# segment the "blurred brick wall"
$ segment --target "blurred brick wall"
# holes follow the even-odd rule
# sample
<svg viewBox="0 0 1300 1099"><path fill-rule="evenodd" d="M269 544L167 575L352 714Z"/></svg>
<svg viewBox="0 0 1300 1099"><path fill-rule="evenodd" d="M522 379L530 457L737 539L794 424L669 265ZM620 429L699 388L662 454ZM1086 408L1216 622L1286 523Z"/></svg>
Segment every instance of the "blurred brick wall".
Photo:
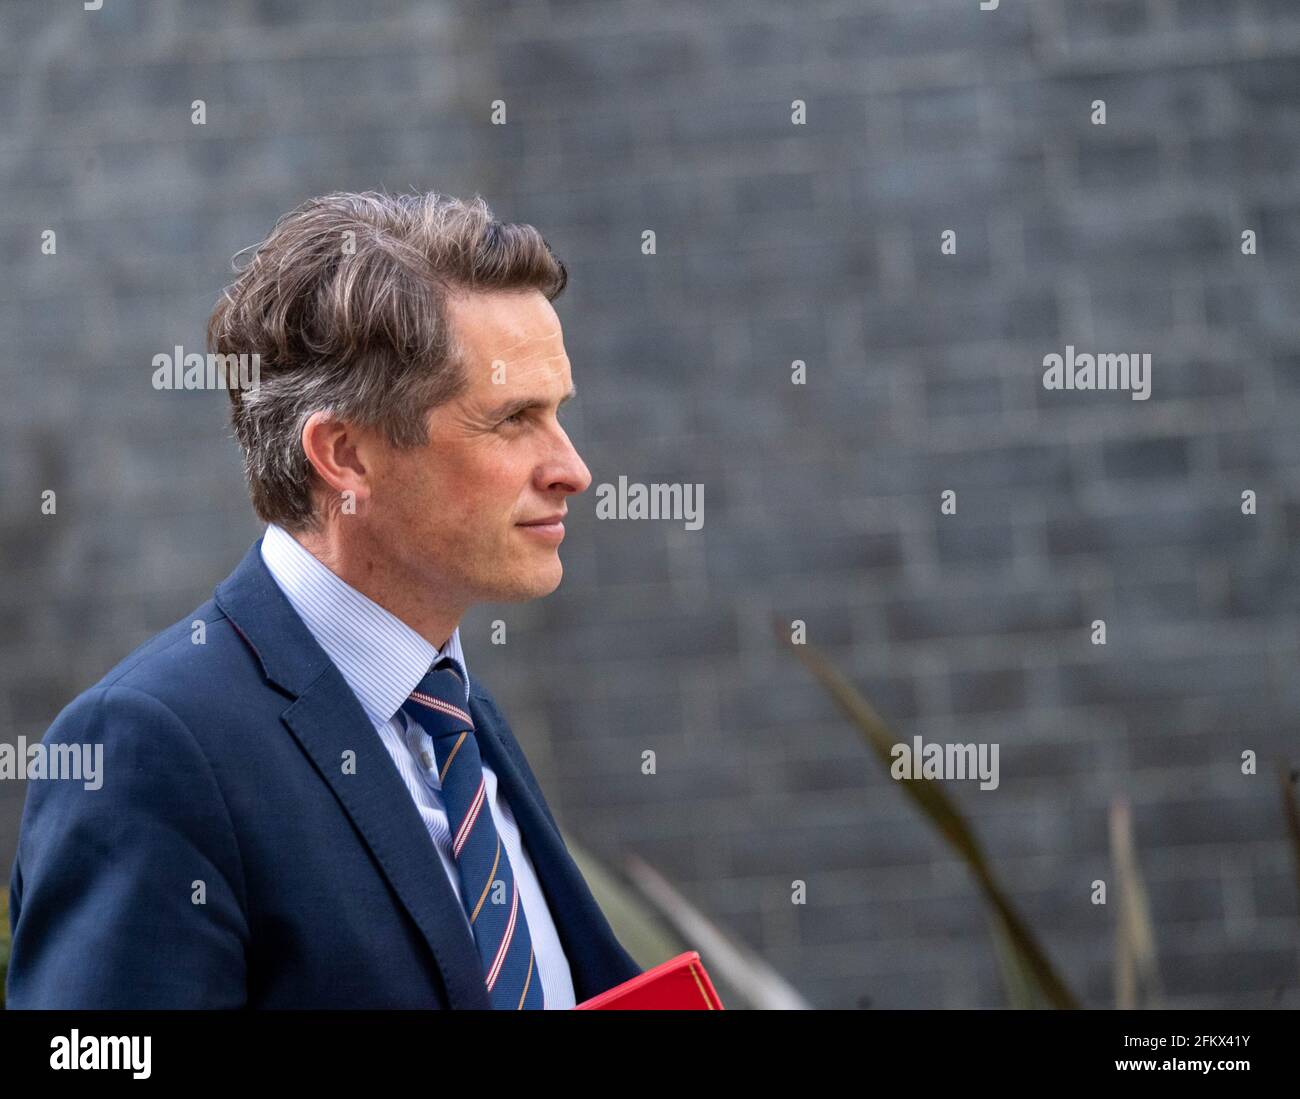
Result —
<svg viewBox="0 0 1300 1099"><path fill-rule="evenodd" d="M60 708L142 640L204 600L257 534L220 394L154 392L151 357L178 344L195 351L234 252L262 237L279 214L320 191L380 187L484 194L502 218L535 222L572 269L558 306L579 391L570 429L596 480L703 483L706 524L595 521L594 491L573 501L562 589L535 605L478 609L462 627L470 666L498 695L565 826L606 859L637 850L783 971L817 1006L992 1006L1004 1003L982 907L969 878L771 631L770 619L799 620L905 737L1000 743L1000 788L953 788L1013 896L1088 1006L1112 1003L1113 908L1089 904L1090 882L1110 876L1105 819L1112 796L1130 798L1169 1004L1297 1006L1297 905L1274 766L1296 750L1300 497L1300 327L1295 306L1300 219L1300 7L1281 0L1006 0L992 13L970 0L789 4L254 2L158 6L108 0L103 8L0 5L0 237L9 285L0 300L4 382L0 713L7 736L39 737ZM1152 397L1044 391L1041 358L1065 348L1152 354ZM23 787L0 783L0 858L11 863ZM492 647L487 624L505 619L509 644ZM1245 748L1260 753L1260 775L1240 774ZM942 490L958 492L958 515L939 515ZM1258 256L1240 254L1241 230L1258 232ZM58 232L58 256L40 255L42 230ZM58 491L57 516L39 514L43 489ZM488 124L494 99L507 102L508 125ZM1258 515L1240 515L1242 490L1258 493ZM791 125L791 100L807 101L807 126ZM1107 620L1108 645L1089 644L1095 618ZM190 124L191 100L207 101L207 125ZM808 385L790 385L793 359L807 362ZM957 231L957 255L940 255L942 230ZM657 751L658 775L640 774L643 750ZM656 230L657 255L640 254L642 230ZM789 903L793 880L807 881L807 905ZM1106 126L1089 121L1095 99L1107 101Z"/></svg>

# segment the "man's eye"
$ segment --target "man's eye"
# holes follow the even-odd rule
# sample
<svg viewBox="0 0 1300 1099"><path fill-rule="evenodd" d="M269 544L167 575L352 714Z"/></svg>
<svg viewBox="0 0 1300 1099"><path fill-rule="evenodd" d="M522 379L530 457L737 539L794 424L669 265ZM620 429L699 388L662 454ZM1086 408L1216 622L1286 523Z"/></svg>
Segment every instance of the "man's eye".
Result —
<svg viewBox="0 0 1300 1099"><path fill-rule="evenodd" d="M500 422L504 424L516 424L521 422L525 414L523 411L514 413Z"/></svg>

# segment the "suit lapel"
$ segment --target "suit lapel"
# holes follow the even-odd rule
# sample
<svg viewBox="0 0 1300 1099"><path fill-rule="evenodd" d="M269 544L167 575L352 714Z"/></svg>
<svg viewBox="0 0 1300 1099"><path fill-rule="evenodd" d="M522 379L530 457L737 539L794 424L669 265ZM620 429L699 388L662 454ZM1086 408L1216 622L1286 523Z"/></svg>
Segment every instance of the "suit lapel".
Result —
<svg viewBox="0 0 1300 1099"><path fill-rule="evenodd" d="M484 983L482 964L462 908L448 880L435 847L411 797L368 717L339 672L332 668L298 698L281 716L334 792L394 890L430 946L442 974L451 1008L492 1009ZM355 773L343 773L345 753L355 754Z"/></svg>
<svg viewBox="0 0 1300 1099"><path fill-rule="evenodd" d="M479 957L464 915L419 813L368 717L345 680L286 599L260 558L260 538L235 570L214 592L215 600L260 661L266 677L294 697L281 718L325 779L372 853L380 869L427 942L440 969L451 1008L491 1009ZM355 753L355 773L344 773L345 753Z"/></svg>

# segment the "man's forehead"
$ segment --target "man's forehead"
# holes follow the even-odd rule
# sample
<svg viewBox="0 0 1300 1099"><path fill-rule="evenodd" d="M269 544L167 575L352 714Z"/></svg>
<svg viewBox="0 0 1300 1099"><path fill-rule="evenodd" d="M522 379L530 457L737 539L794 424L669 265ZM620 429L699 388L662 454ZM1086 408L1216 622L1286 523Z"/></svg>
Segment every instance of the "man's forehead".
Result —
<svg viewBox="0 0 1300 1099"><path fill-rule="evenodd" d="M561 334L558 328L551 332L525 336L507 345L491 347L488 351L494 359L500 359L508 362L526 360L534 360L540 362L566 358L560 339Z"/></svg>
<svg viewBox="0 0 1300 1099"><path fill-rule="evenodd" d="M489 292L456 296L449 299L453 325L462 343L477 353L502 358L535 355L553 355L562 353L562 330L555 312L540 293L532 294Z"/></svg>
<svg viewBox="0 0 1300 1099"><path fill-rule="evenodd" d="M464 397L475 405L517 397L526 392L539 401L571 388L569 364L557 316L539 293L535 299L527 295L490 293L453 299L454 321L462 358L469 372L470 388Z"/></svg>
<svg viewBox="0 0 1300 1099"><path fill-rule="evenodd" d="M512 348L484 357L472 355L468 364L470 385L463 398L476 408L490 403L494 409L504 409L503 415L509 412L545 403L558 397L562 403L574 395L569 362L563 348L552 351L548 343L539 345L536 340L521 342Z"/></svg>
<svg viewBox="0 0 1300 1099"><path fill-rule="evenodd" d="M563 384L569 374L569 360L562 346L556 349L549 345L539 345L535 340L512 347L486 353L471 351L467 363L471 376L481 383L487 381L492 389L499 391L513 383L537 383L553 379Z"/></svg>

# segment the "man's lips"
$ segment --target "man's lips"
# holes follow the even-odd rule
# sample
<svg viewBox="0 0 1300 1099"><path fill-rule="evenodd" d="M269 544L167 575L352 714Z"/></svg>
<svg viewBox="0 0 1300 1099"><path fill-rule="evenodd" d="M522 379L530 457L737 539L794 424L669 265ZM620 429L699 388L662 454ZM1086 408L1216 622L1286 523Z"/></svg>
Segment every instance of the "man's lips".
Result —
<svg viewBox="0 0 1300 1099"><path fill-rule="evenodd" d="M530 522L517 524L535 538L545 541L547 545L558 546L564 539L564 518L565 512L561 511L558 515L547 515L545 519L534 519Z"/></svg>
<svg viewBox="0 0 1300 1099"><path fill-rule="evenodd" d="M558 545L565 535L565 529L562 521L568 512L564 512L523 523L517 524L524 529L534 534L535 537L543 539L554 545Z"/></svg>

